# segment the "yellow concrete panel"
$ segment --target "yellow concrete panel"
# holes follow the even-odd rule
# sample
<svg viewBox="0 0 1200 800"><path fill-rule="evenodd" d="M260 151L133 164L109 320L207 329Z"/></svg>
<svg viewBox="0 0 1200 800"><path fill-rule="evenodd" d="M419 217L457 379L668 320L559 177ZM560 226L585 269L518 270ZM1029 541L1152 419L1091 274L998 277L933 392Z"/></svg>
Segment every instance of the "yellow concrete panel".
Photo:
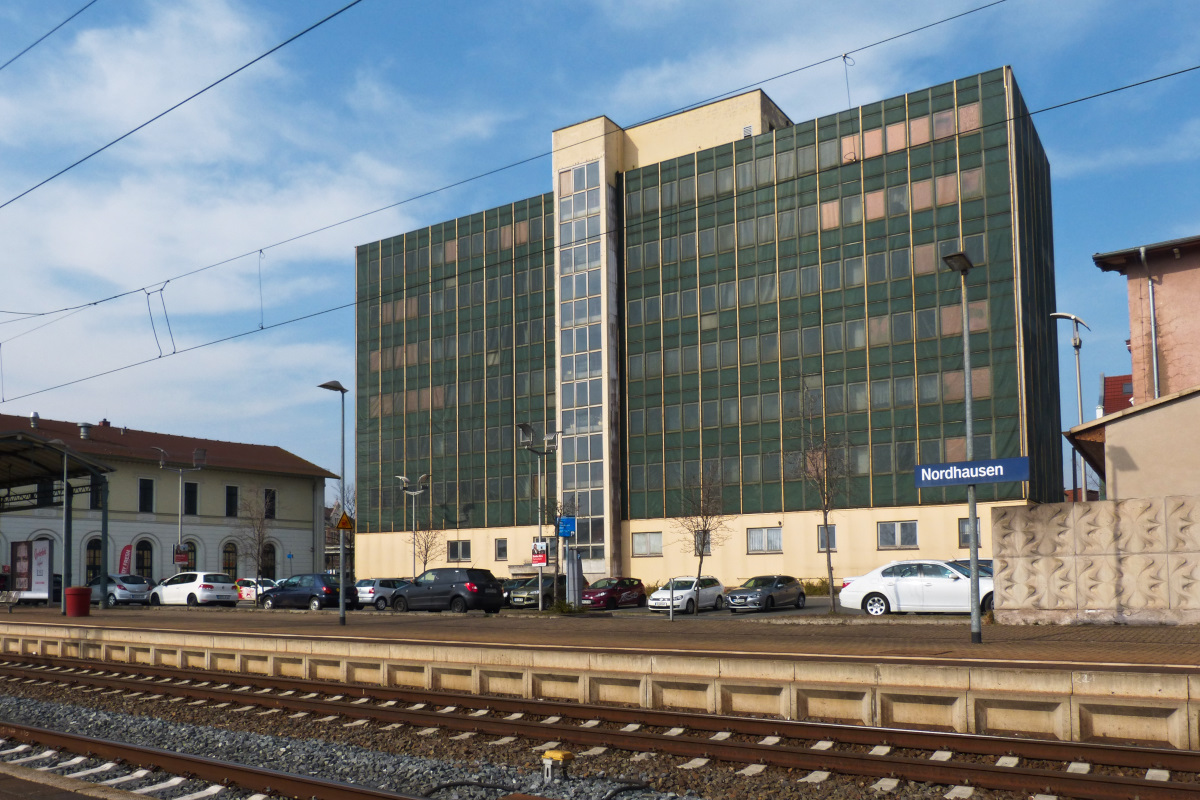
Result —
<svg viewBox="0 0 1200 800"><path fill-rule="evenodd" d="M1077 696L1122 697L1129 698L1138 697L1156 700L1165 699L1185 701L1189 698L1190 688L1190 676L1184 675L1108 672L1076 672L1072 674L1073 694Z"/></svg>
<svg viewBox="0 0 1200 800"><path fill-rule="evenodd" d="M796 663L792 661L732 658L719 659L719 674L722 679L764 680L769 681L789 682L795 679L796 673Z"/></svg>
<svg viewBox="0 0 1200 800"><path fill-rule="evenodd" d="M945 667L891 663L878 665L879 685L896 687L917 686L933 689L965 691L970 688L970 669L966 667Z"/></svg>

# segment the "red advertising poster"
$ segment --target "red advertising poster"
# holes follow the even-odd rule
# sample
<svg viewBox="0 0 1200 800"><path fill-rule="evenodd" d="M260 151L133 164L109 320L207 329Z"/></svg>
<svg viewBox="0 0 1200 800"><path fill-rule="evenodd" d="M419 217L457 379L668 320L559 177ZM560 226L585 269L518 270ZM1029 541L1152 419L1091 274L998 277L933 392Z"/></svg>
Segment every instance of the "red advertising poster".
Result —
<svg viewBox="0 0 1200 800"><path fill-rule="evenodd" d="M133 546L130 544L124 546L121 551L119 562L118 571L118 575L126 575L131 573L132 567L132 560Z"/></svg>
<svg viewBox="0 0 1200 800"><path fill-rule="evenodd" d="M547 566L547 543L543 541L539 542L535 541L533 544L531 566Z"/></svg>

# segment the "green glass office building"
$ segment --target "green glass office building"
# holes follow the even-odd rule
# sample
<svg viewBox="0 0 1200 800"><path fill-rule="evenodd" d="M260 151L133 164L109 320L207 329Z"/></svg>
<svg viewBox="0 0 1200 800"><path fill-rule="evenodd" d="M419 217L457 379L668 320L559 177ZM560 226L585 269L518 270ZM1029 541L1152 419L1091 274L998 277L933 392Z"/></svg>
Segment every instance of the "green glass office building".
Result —
<svg viewBox="0 0 1200 800"><path fill-rule="evenodd" d="M854 574L896 557L957 554L966 545L964 489L915 489L914 465L965 459L961 290L941 257L964 251L976 266L968 278L975 458L1029 456L1030 482L981 486L984 549L989 541L987 506L1061 499L1061 458L1049 165L1010 70L998 69L797 125L757 90L625 130L603 116L554 132L553 192L357 248L358 574L408 573L415 502L417 527L444 530L435 561L468 561L506 575L529 563L540 462L548 474L542 489L577 516L576 546L589 576L627 573L653 581L695 566L675 526L686 488L707 480L720 483L728 534L706 562L726 583L765 571L820 576L828 537L838 574ZM804 428L815 424L842 442L851 473L831 530L817 532L819 501L801 479ZM557 452L542 459L519 446L517 423L558 434ZM394 476L430 474L430 491L413 501Z"/></svg>

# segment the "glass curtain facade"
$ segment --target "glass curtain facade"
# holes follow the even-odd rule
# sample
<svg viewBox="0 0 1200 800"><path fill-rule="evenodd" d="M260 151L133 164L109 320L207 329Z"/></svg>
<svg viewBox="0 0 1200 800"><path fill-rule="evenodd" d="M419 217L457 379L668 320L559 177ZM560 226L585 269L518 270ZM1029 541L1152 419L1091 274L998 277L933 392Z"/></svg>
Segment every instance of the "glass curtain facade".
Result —
<svg viewBox="0 0 1200 800"><path fill-rule="evenodd" d="M534 524L536 460L516 442L516 423L560 434L560 451L546 461L547 493L576 516L583 555L622 569L618 522L679 515L683 488L720 473L727 514L797 511L819 507L800 479L801 438L807 419L844 438L851 470L846 506L862 508L965 503L965 488L915 489L913 466L966 458L960 278L943 266L942 256L963 249L976 265L968 280L976 458L1031 457L1031 483L980 485L980 501L1061 499L1061 463L1052 241L1048 163L1009 70L1001 69L695 152L623 172L605 169L621 152L610 142L599 159L557 167L553 192L357 248L357 464L359 532L404 531L413 525L395 475L431 475L431 491L417 502L419 527L488 528ZM655 544L633 539L634 555Z"/></svg>
<svg viewBox="0 0 1200 800"><path fill-rule="evenodd" d="M721 474L726 513L759 513L819 508L801 480L801 436L806 417L846 440L850 470L848 506L873 507L965 502L965 488L915 490L911 473L915 464L965 460L960 279L944 267L940 257L963 249L978 267L968 279L976 458L1034 455L1033 499L1054 500L1059 479L1057 364L1048 321L1054 302L1047 163L1028 118L1010 123L1024 107L1004 70L998 70L630 171L625 174L625 407L628 519L647 519L680 514L682 489L710 474ZM1022 484L980 485L979 500L1021 499ZM1025 417L1040 419L1033 454L1026 443ZM1021 314L1032 323L1033 341L1022 342ZM1013 241L1023 250L1018 273ZM1014 213L1027 221L1014 231Z"/></svg>
<svg viewBox="0 0 1200 800"><path fill-rule="evenodd" d="M357 248L358 336L357 482L358 532L410 530L413 513L404 514L404 495L395 475L430 475L430 490L417 500L417 525L422 528L475 528L534 524L536 460L516 447L515 423L528 422L539 431L554 429L555 412L553 195L545 194ZM548 459L549 497L555 494L555 460Z"/></svg>

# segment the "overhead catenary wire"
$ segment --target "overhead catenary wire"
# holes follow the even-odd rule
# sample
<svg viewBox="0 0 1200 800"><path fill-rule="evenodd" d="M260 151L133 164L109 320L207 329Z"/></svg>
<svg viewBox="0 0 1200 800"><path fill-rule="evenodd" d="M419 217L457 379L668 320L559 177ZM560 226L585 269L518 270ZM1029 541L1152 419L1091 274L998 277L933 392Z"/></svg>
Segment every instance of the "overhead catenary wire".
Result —
<svg viewBox="0 0 1200 800"><path fill-rule="evenodd" d="M365 218L481 180L554 155L555 149L550 149L416 194L390 204L343 219L216 262L175 275L164 280L175 281L229 264L267 250L274 249ZM633 127L669 117L716 101L847 57L956 20L1001 4L1008 0L993 0L985 4L884 38L786 71L652 116L626 127ZM0 309L0 314L16 315L25 318L48 315L109 302L142 291L161 282L157 281L146 286L134 288L86 303L43 312L27 312ZM617 133L618 131L603 133L572 144L572 147ZM1 325L20 320L0 321ZM161 116L173 110L168 108ZM53 180L57 175L42 182Z"/></svg>
<svg viewBox="0 0 1200 800"><path fill-rule="evenodd" d="M382 293L354 300L287 319L262 327L239 332L180 349L170 354L144 359L11 397L0 397L0 403L10 402L46 393L117 373L162 360L170 356L180 355L237 340L253 334L273 330L372 302L380 301L386 296L391 296L407 290L403 287L383 295ZM1010 122L1063 108L1200 70L1200 63L1179 70L1105 90L1024 113L1016 117L996 122L991 125L1006 125ZM486 266L494 266L513 263L512 258ZM429 290L431 284L425 283L414 287ZM606 231L597 236L607 235Z"/></svg>
<svg viewBox="0 0 1200 800"><path fill-rule="evenodd" d="M0 65L0 71L2 71L70 22L99 0L90 0L86 4L72 14L49 31L29 45L7 61Z"/></svg>
<svg viewBox="0 0 1200 800"><path fill-rule="evenodd" d="M82 164L122 141L250 67L362 2L364 0L353 0L351 2L263 53L229 73L116 138L39 182L0 204L0 210L6 207Z"/></svg>

